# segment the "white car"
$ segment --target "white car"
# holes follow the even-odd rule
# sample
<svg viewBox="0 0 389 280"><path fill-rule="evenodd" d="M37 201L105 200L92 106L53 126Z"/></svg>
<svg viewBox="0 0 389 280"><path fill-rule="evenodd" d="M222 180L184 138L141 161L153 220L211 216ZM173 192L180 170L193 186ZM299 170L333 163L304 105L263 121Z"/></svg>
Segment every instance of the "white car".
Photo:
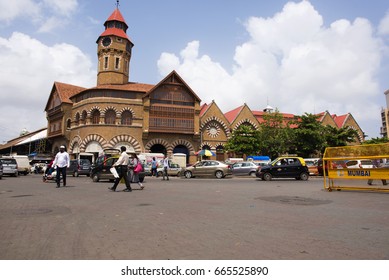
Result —
<svg viewBox="0 0 389 280"><path fill-rule="evenodd" d="M169 162L168 175L170 176L180 176L182 169L179 164ZM157 175L159 176L163 176L164 169L162 164L161 163L157 169Z"/></svg>
<svg viewBox="0 0 389 280"><path fill-rule="evenodd" d="M346 163L347 168L373 168L374 166L372 160L368 159L363 159L361 160L351 160L347 162Z"/></svg>

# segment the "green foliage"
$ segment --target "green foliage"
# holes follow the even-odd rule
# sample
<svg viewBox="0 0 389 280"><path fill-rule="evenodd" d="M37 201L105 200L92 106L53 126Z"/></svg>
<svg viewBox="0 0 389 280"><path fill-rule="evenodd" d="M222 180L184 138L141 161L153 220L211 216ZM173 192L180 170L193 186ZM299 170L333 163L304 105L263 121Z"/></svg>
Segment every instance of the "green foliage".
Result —
<svg viewBox="0 0 389 280"><path fill-rule="evenodd" d="M259 131L254 128L250 125L241 125L233 132L225 147L227 151L234 152L240 154L240 153L248 155L254 155L258 154L260 148L259 137Z"/></svg>
<svg viewBox="0 0 389 280"><path fill-rule="evenodd" d="M325 142L323 135L324 134L324 130L316 115L305 113L305 115L297 116L295 123L298 127L294 130L295 134L295 145L297 150L297 154L302 157L311 157L315 155L320 152Z"/></svg>
<svg viewBox="0 0 389 280"><path fill-rule="evenodd" d="M355 142L358 136L358 134L356 130L352 128L347 126L348 127L337 128L328 125L324 127L324 132L325 144L323 147L322 152L327 147L334 147L345 146L349 143Z"/></svg>
<svg viewBox="0 0 389 280"><path fill-rule="evenodd" d="M260 150L262 155L267 155L271 157L271 158L275 158L282 154L289 153L293 150L294 134L293 130L288 125L284 123L282 114L277 111L276 112L267 114L263 117L264 121L261 125L260 136Z"/></svg>
<svg viewBox="0 0 389 280"><path fill-rule="evenodd" d="M373 138L369 140L364 141L363 144L379 144L388 143L389 141L389 139L386 137L379 138L377 137L378 138Z"/></svg>

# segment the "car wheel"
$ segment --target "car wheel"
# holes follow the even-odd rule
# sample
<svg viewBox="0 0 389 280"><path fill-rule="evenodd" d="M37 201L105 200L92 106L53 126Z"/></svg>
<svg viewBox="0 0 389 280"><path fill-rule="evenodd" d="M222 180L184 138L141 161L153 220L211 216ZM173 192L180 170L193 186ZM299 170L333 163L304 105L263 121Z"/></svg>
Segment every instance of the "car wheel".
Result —
<svg viewBox="0 0 389 280"><path fill-rule="evenodd" d="M269 173L265 173L263 176L263 180L267 181L271 181L272 179L272 175Z"/></svg>
<svg viewBox="0 0 389 280"><path fill-rule="evenodd" d="M304 172L300 174L300 179L304 181L308 180L309 176L309 174Z"/></svg>
<svg viewBox="0 0 389 280"><path fill-rule="evenodd" d="M252 177L256 177L256 173L253 171L254 172L250 172L249 175Z"/></svg>
<svg viewBox="0 0 389 280"><path fill-rule="evenodd" d="M218 179L220 179L224 177L224 175L222 171L219 170L215 172L215 177Z"/></svg>
<svg viewBox="0 0 389 280"><path fill-rule="evenodd" d="M157 171L157 176L163 176L163 172L159 171L158 173Z"/></svg>
<svg viewBox="0 0 389 280"><path fill-rule="evenodd" d="M192 173L189 171L185 171L184 175L186 179L187 178L188 179L192 177Z"/></svg>
<svg viewBox="0 0 389 280"><path fill-rule="evenodd" d="M93 182L99 182L99 176L96 174L95 173L92 177Z"/></svg>

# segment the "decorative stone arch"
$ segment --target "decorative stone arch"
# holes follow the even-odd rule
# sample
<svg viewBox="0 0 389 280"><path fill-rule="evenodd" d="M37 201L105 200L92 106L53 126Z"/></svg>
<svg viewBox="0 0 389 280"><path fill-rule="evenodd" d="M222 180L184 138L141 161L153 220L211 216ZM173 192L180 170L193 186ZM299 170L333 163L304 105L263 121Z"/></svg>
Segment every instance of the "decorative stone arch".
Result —
<svg viewBox="0 0 389 280"><path fill-rule="evenodd" d="M78 153L80 152L80 148L81 144L82 141L80 136L76 135L76 137L75 135L71 141L70 140L69 147L69 151L67 152L72 153ZM78 147L79 151L75 151L74 152L76 144L77 146L78 144Z"/></svg>
<svg viewBox="0 0 389 280"><path fill-rule="evenodd" d="M133 109L129 107L126 107L124 108L118 112L119 117L120 116L124 113L122 112L129 111L130 111L132 115L133 118L135 118L135 113Z"/></svg>
<svg viewBox="0 0 389 280"><path fill-rule="evenodd" d="M90 118L92 114L92 112L96 110L100 112L100 114L102 114L102 111L100 107L98 106L94 106L88 110L87 114L89 115L86 115ZM101 118L102 115L100 115Z"/></svg>
<svg viewBox="0 0 389 280"><path fill-rule="evenodd" d="M100 135L96 134L90 134L84 139L80 146L80 150L81 152L85 152L87 146L90 142L94 141L100 144L103 149L107 149L110 148L107 141Z"/></svg>
<svg viewBox="0 0 389 280"><path fill-rule="evenodd" d="M235 130L240 126L246 123L247 123L253 126L253 129L254 127L257 131L259 129L257 124L255 123L251 120L247 119L244 119L240 121L234 126L234 130Z"/></svg>
<svg viewBox="0 0 389 280"><path fill-rule="evenodd" d="M346 127L348 126L349 128L354 129L357 133L358 140L361 144L362 143L364 138L363 133L362 131L361 133L361 130L351 125L347 125Z"/></svg>
<svg viewBox="0 0 389 280"><path fill-rule="evenodd" d="M131 145L136 153L138 154L142 152L141 146L139 142L136 139L129 135L118 135L114 137L109 141L109 146L112 148L119 144L120 143L127 143Z"/></svg>
<svg viewBox="0 0 389 280"><path fill-rule="evenodd" d="M223 129L227 136L228 138L230 135L230 131L227 125L219 118L215 116L211 116L201 123L200 127L200 131L201 130L208 125L213 122L217 122Z"/></svg>
<svg viewBox="0 0 389 280"><path fill-rule="evenodd" d="M209 146L211 150L214 150L215 147L210 143L206 141L204 142L202 142L200 146L200 149L203 149L204 146Z"/></svg>
<svg viewBox="0 0 389 280"><path fill-rule="evenodd" d="M160 138L156 138L148 142L145 146L145 151L149 151L153 145L159 144L165 147L167 151L167 153L172 153L173 150L171 145L165 140Z"/></svg>
<svg viewBox="0 0 389 280"><path fill-rule="evenodd" d="M81 117L82 114L78 111L74 114L74 119L73 117L74 122L80 121Z"/></svg>
<svg viewBox="0 0 389 280"><path fill-rule="evenodd" d="M101 115L103 118L108 110L113 110L115 113L117 117L119 114L116 108L112 106L108 106L101 111Z"/></svg>
<svg viewBox="0 0 389 280"><path fill-rule="evenodd" d="M183 139L179 139L175 141L171 144L172 152L176 146L181 145L182 145L188 148L189 153L194 153L195 151L193 145L188 141Z"/></svg>

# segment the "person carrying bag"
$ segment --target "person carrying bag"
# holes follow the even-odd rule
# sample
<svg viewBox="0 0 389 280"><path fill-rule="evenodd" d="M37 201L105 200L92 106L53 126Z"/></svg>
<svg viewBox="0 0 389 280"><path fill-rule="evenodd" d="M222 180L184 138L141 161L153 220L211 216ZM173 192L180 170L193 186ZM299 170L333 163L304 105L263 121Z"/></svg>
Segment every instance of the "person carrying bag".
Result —
<svg viewBox="0 0 389 280"><path fill-rule="evenodd" d="M135 153L133 161L133 171L132 182L134 183L138 183L138 184L143 191L144 187L142 183L140 182L139 177L139 173L143 171L143 166L141 162Z"/></svg>

